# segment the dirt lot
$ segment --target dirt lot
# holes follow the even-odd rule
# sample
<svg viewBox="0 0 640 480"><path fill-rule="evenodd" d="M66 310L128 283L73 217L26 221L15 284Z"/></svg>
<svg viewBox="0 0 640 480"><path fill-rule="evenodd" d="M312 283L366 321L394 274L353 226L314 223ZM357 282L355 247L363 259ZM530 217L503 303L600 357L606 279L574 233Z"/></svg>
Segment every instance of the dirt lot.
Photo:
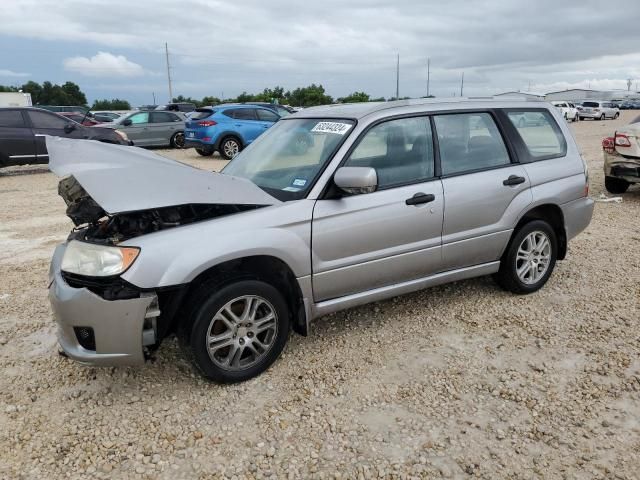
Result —
<svg viewBox="0 0 640 480"><path fill-rule="evenodd" d="M501 292L488 277L466 281L335 314L318 320L309 338L293 336L282 358L263 376L238 386L210 385L192 373L172 338L165 342L153 361L138 369L101 369L86 367L59 357L46 289L48 261L55 244L63 240L71 227L56 191L57 180L50 172L0 177L0 479L83 478L468 478L603 478L640 479L640 187L631 188L621 203L597 203L592 226L571 243L567 260L560 262L545 289L526 298ZM571 125L590 167L592 197L603 193L601 138L637 112L625 112L619 121L583 122ZM221 160L199 158L194 151L158 151L207 169L221 168Z"/></svg>

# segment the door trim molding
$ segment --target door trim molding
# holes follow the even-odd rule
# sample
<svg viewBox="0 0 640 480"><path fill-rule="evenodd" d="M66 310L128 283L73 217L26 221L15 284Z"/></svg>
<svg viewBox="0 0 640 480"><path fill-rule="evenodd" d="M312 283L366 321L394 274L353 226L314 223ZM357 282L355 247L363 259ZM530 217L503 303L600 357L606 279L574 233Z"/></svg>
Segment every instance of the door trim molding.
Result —
<svg viewBox="0 0 640 480"><path fill-rule="evenodd" d="M345 309L413 292L434 286L455 281L496 273L499 269L500 265L500 261L496 261L444 272L392 285L382 287L346 296L320 302L312 305L312 316L315 318Z"/></svg>

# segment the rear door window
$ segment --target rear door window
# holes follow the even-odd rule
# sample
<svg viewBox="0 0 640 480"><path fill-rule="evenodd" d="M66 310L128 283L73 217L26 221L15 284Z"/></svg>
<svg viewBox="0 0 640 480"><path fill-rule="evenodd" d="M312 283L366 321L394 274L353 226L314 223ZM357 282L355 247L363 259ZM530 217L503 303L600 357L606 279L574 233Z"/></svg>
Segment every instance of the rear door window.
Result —
<svg viewBox="0 0 640 480"><path fill-rule="evenodd" d="M510 158L504 141L491 115L485 112L473 113L438 115L434 116L438 140L442 174L447 175L496 167L510 164Z"/></svg>
<svg viewBox="0 0 640 480"><path fill-rule="evenodd" d="M517 130L532 160L536 160L559 157L566 155L567 146L566 141L562 132L550 113L546 110L526 111L517 111L511 110L506 112L509 119Z"/></svg>
<svg viewBox="0 0 640 480"><path fill-rule="evenodd" d="M255 109L249 108L245 108L241 109L237 109L233 111L233 118L241 120L257 120Z"/></svg>
<svg viewBox="0 0 640 480"><path fill-rule="evenodd" d="M17 110L5 110L0 112L0 128L2 127L17 128L26 127L23 116L21 111Z"/></svg>
<svg viewBox="0 0 640 480"><path fill-rule="evenodd" d="M169 123L178 121L181 119L176 115L171 113L165 112L151 112L151 123Z"/></svg>
<svg viewBox="0 0 640 480"><path fill-rule="evenodd" d="M595 102L583 102L583 104L582 105L586 107L598 107L600 106L599 103Z"/></svg>
<svg viewBox="0 0 640 480"><path fill-rule="evenodd" d="M29 111L28 114L30 118L34 128L39 129L63 129L69 122L64 118L57 115L53 113L47 113L33 110L35 111Z"/></svg>

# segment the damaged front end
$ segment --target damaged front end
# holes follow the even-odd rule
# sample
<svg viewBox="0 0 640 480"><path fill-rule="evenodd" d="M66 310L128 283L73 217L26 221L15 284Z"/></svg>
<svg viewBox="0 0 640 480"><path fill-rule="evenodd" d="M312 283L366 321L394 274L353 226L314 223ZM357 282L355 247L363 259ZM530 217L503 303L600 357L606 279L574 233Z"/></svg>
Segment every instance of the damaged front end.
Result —
<svg viewBox="0 0 640 480"><path fill-rule="evenodd" d="M66 214L77 227L72 234L72 238L87 241L115 245L130 239L143 235L196 222L259 208L257 205L203 204L191 204L161 207L144 210L112 214L107 213L86 191L73 175L61 179L59 183L58 192L65 202L67 206Z"/></svg>
<svg viewBox="0 0 640 480"><path fill-rule="evenodd" d="M83 140L75 140L47 137L46 141L50 159L49 169L60 177L58 192L67 205L66 213L75 225L66 242L57 248L51 264L49 296L59 328L59 342L65 352L75 360L96 365L128 365L140 363L172 329L179 307L187 292L188 284L153 288L141 288L126 281L121 276L133 262L140 268L141 249L128 241L144 235L280 203L248 180L197 169L141 149Z"/></svg>

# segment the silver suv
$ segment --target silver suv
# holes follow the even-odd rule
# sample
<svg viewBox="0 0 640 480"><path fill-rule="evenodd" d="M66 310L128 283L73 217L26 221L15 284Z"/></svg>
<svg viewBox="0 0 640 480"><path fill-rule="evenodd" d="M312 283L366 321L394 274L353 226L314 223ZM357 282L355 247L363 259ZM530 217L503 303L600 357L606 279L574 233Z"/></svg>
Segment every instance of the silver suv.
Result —
<svg viewBox="0 0 640 480"><path fill-rule="evenodd" d="M54 254L51 267L50 298L59 327L59 343L70 358L96 365L139 364L173 331L186 353L203 375L220 382L242 381L261 373L277 360L292 330L306 336L310 320L336 311L449 282L491 274L502 288L521 295L537 291L548 281L557 260L566 258L568 241L589 225L593 209L586 169L571 134L557 109L546 103L462 99L335 105L308 109L282 119L218 173L196 169L140 149L83 141L47 138L51 170L63 178L58 187L76 227ZM524 114L531 122L520 123Z"/></svg>
<svg viewBox="0 0 640 480"><path fill-rule="evenodd" d="M589 118L594 120L617 119L620 114L619 108L614 104L610 102L596 101L584 101L578 111L579 118L582 120Z"/></svg>

